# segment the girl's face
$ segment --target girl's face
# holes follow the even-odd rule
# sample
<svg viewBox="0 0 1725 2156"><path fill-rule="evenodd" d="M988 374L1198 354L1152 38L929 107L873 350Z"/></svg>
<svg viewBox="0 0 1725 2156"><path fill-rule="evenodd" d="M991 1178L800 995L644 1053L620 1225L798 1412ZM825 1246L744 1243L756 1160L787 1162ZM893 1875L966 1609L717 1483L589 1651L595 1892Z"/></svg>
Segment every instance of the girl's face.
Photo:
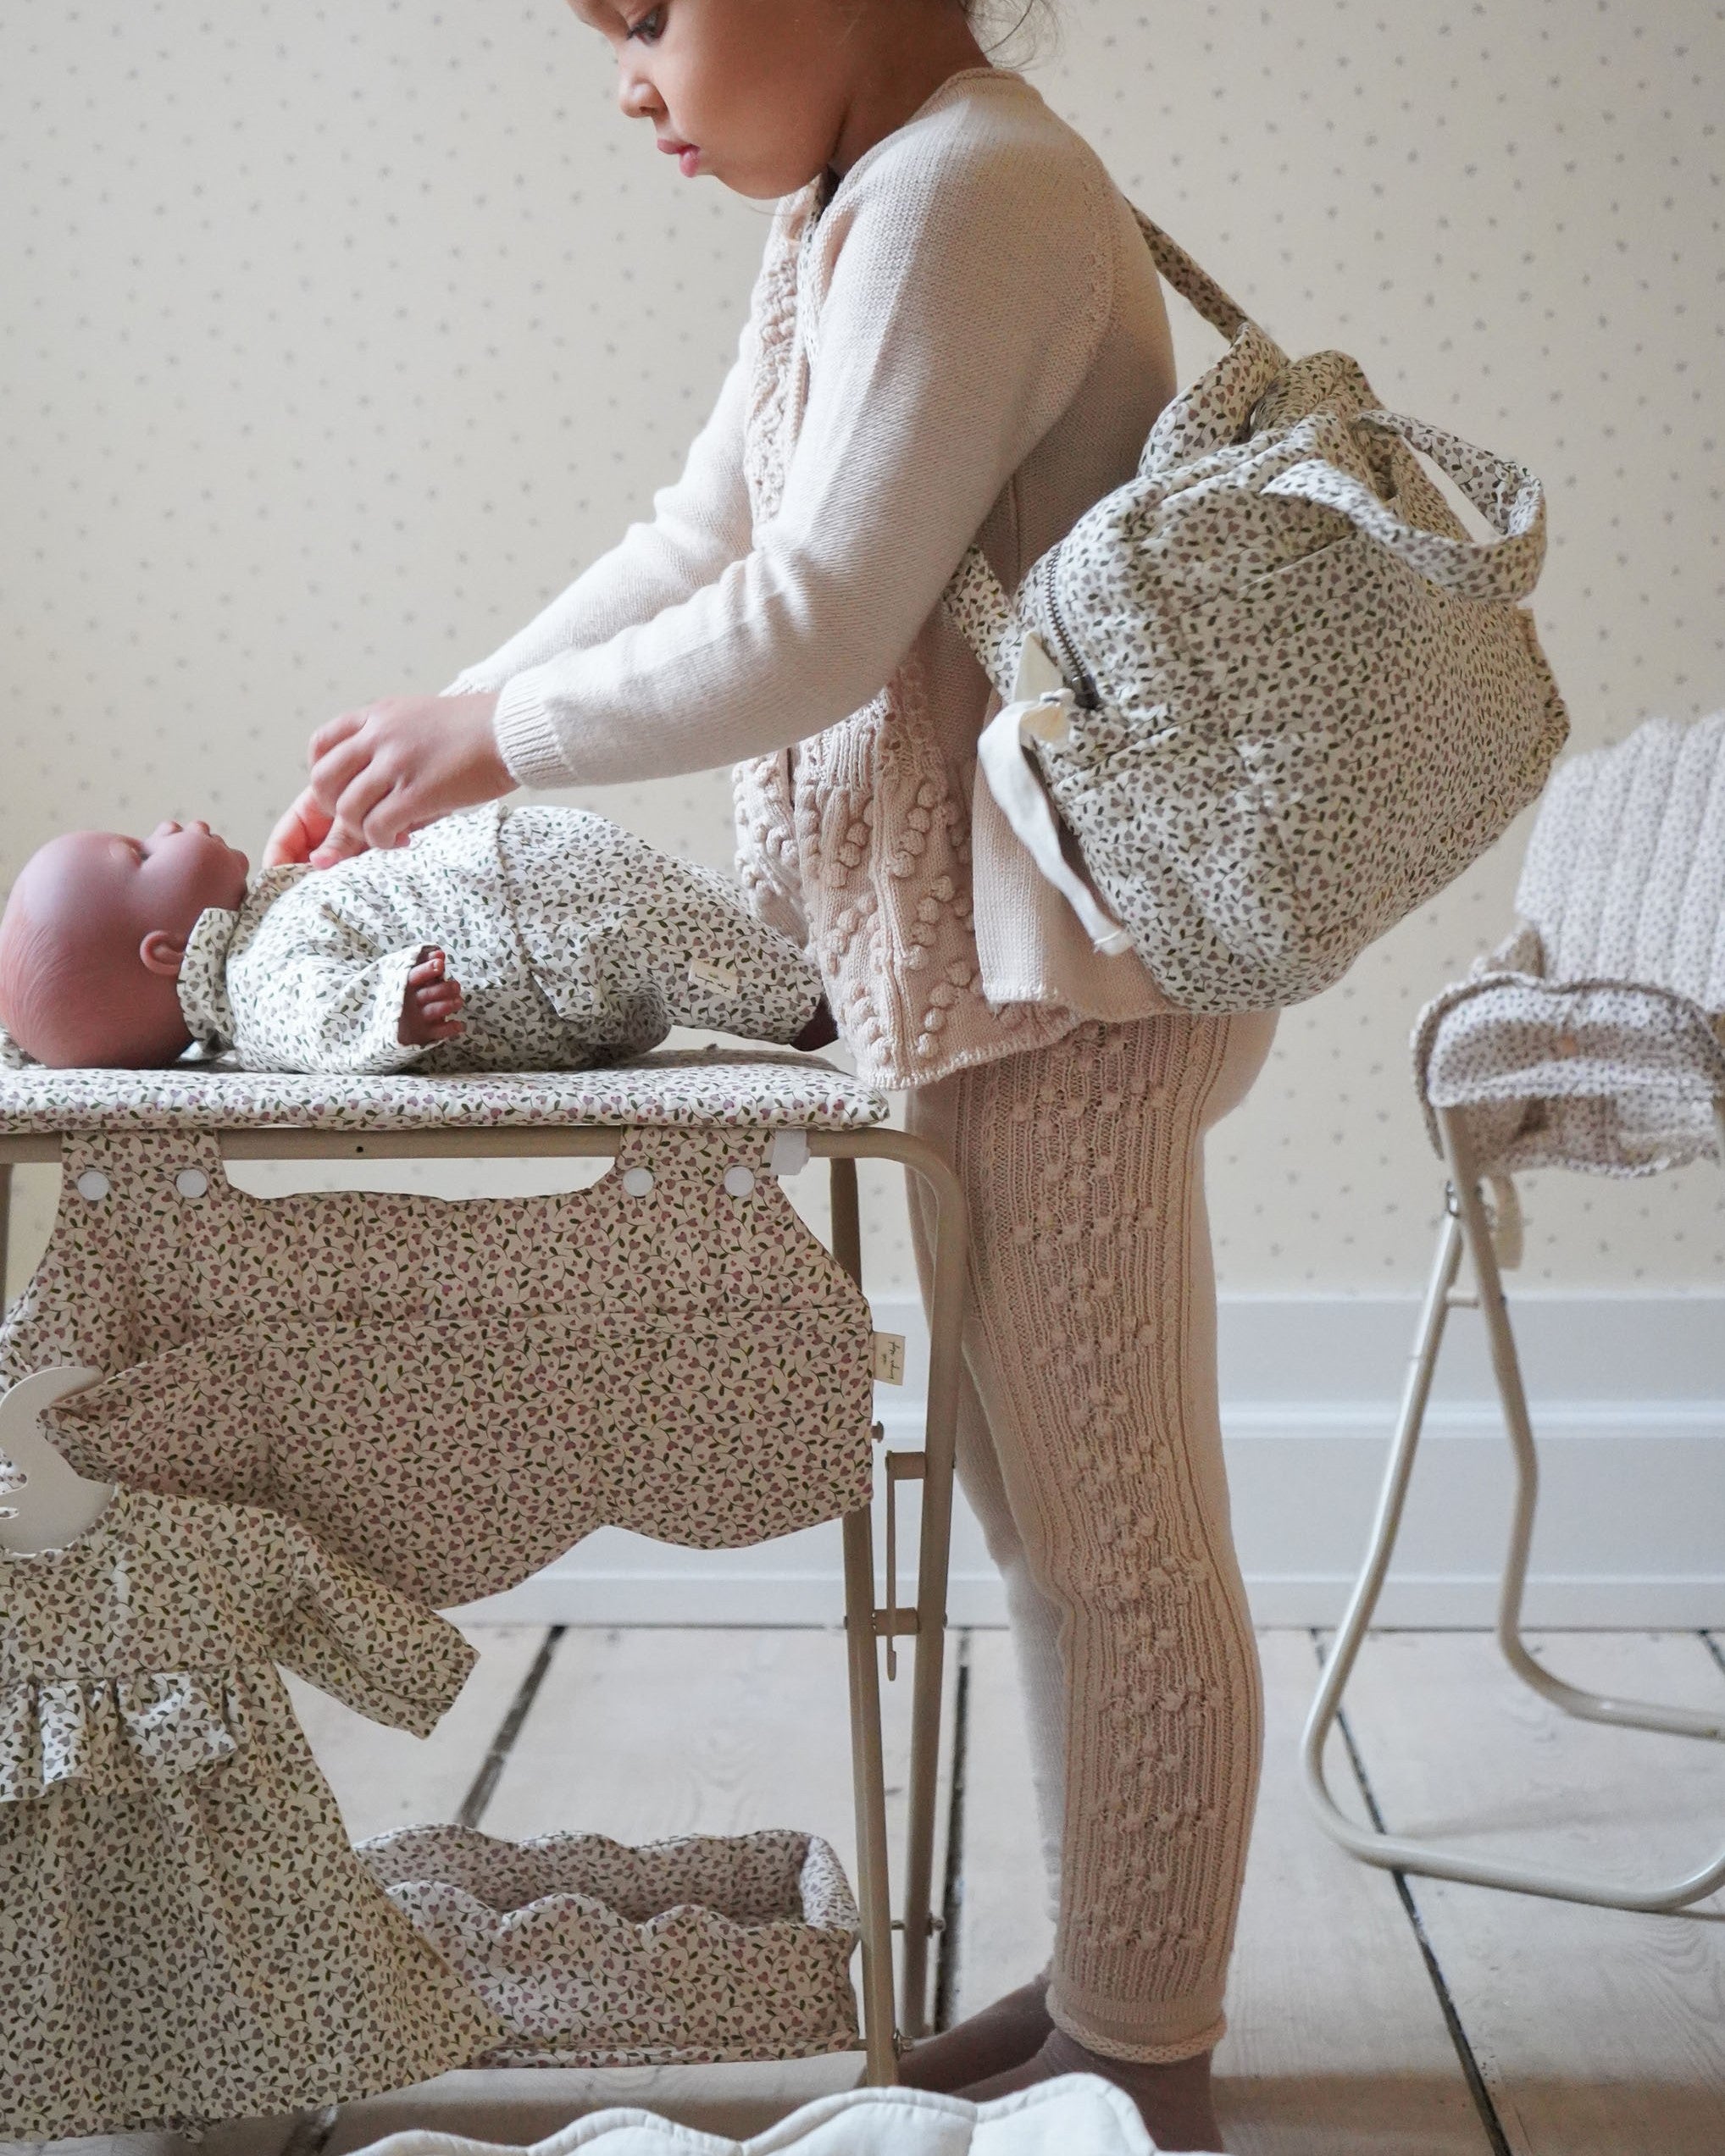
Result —
<svg viewBox="0 0 1725 2156"><path fill-rule="evenodd" d="M685 177L709 175L743 196L764 200L794 192L830 164L840 172L868 145L870 119L898 80L912 79L933 61L946 69L983 61L959 8L927 0L569 0L577 17L607 37L617 60L618 103L627 115L651 119L662 151L676 157Z"/></svg>

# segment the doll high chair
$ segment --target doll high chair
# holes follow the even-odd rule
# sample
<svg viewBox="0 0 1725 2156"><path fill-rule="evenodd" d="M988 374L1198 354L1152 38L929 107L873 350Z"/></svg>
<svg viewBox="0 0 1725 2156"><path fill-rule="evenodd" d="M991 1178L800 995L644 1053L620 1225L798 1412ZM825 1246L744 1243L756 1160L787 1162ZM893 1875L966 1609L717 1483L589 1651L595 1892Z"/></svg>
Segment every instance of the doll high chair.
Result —
<svg viewBox="0 0 1725 2156"><path fill-rule="evenodd" d="M865 2078L890 2083L899 2039L925 2027L942 1654L967 1227L962 1190L935 1153L886 1122L884 1097L812 1056L702 1050L573 1074L326 1080L186 1066L155 1072L0 1071L0 1251L14 1164L60 1162L64 1183L50 1248L0 1332L0 1383L81 1364L100 1381L47 1410L42 1431L78 1476L280 1510L386 1582L440 1608L503 1590L603 1523L700 1547L735 1547L840 1517L858 1854L857 1900L811 1838L774 1831L690 1859L754 1909L696 1944L715 2008L693 2041L524 2042L512 2065L805 2055L858 2043L846 1965L859 1932ZM857 1160L896 1160L932 1189L939 1215L925 1449L886 1454L888 1596L878 1607L871 1500L876 1474L873 1381L896 1374L862 1294ZM613 1164L591 1187L550 1196L459 1200L347 1190L257 1199L229 1183L228 1161L591 1156ZM890 1914L878 1660L907 1638L915 1646L910 1825L900 1920ZM779 1184L815 1156L831 1167L831 1251L801 1222ZM894 1577L896 1491L906 1479L924 1484L915 1595L901 1602ZM606 1846L624 1902L669 1858ZM779 2013L761 1985L814 1969L818 2006ZM398 1849L376 1864L380 1885L411 1890L414 1868ZM701 1898L674 1877L655 1909ZM896 1997L891 1932L903 1930L902 1992ZM802 1910L763 1905L801 1887ZM722 1965L734 1934L746 1958ZM492 1852L507 1874L515 1844Z"/></svg>
<svg viewBox="0 0 1725 2156"><path fill-rule="evenodd" d="M1686 724L1650 718L1616 747L1568 757L1553 778L1538 815L1516 894L1517 929L1423 1010L1412 1036L1415 1072L1430 1135L1446 1166L1445 1209L1368 1550L1303 1733L1306 1787L1323 1829L1358 1858L1384 1867L1636 1911L1672 1911L1706 1897L1725 1881L1725 1853L1686 1876L1628 1888L1565 1871L1462 1854L1361 1827L1338 1808L1326 1785L1323 1754L1392 1558L1446 1318L1453 1307L1482 1311L1517 1486L1495 1627L1511 1670L1535 1692L1571 1715L1616 1726L1716 1739L1725 1738L1725 1715L1604 1697L1556 1678L1528 1651L1521 1610L1538 1492L1535 1443L1500 1274L1519 1263L1522 1229L1513 1175L1535 1167L1636 1178L1725 1152L1725 712ZM1465 1250L1478 1294L1456 1290Z"/></svg>

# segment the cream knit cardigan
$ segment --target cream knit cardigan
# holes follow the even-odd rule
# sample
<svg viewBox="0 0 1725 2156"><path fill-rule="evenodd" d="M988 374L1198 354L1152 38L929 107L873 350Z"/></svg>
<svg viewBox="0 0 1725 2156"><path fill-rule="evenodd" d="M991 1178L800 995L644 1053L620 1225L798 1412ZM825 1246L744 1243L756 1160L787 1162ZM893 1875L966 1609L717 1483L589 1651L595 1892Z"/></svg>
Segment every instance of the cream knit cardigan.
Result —
<svg viewBox="0 0 1725 2156"><path fill-rule="evenodd" d="M1130 210L1094 152L1016 71L984 67L957 73L836 180L827 175L777 205L736 358L679 481L655 494L653 522L637 524L519 634L452 686L501 691L496 732L508 770L528 786L630 781L734 763L739 871L752 908L811 949L861 1074L883 1087L909 1087L1061 1036L1083 1020L1134 1018L1173 1008L1134 954L1101 957L1011 830L977 773L976 740L999 700L939 601L965 547L977 537L1007 588L1095 501L1129 478L1176 377L1161 285Z"/></svg>

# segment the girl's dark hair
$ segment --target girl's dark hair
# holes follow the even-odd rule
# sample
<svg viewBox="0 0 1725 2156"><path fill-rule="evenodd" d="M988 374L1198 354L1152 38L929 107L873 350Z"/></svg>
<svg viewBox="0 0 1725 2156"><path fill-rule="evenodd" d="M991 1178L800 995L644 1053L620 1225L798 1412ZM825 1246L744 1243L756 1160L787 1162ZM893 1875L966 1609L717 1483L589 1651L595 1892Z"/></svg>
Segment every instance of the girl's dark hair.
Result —
<svg viewBox="0 0 1725 2156"><path fill-rule="evenodd" d="M958 0L990 57L1008 64L1037 55L1045 33L1051 35L1057 27L1054 0Z"/></svg>

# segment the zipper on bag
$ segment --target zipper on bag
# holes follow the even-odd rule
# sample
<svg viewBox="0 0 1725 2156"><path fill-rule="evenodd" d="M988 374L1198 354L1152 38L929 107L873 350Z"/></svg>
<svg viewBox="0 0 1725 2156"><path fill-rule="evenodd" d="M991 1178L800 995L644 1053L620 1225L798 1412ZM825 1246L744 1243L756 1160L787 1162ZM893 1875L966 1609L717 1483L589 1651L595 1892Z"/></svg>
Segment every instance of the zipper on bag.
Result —
<svg viewBox="0 0 1725 2156"><path fill-rule="evenodd" d="M1086 708L1095 708L1099 701L1093 679L1080 657L1061 613L1056 590L1056 575L1059 550L1058 545L1043 558L1040 577L1046 615L1061 652L1068 673L1068 682L1074 686L1079 703Z"/></svg>

